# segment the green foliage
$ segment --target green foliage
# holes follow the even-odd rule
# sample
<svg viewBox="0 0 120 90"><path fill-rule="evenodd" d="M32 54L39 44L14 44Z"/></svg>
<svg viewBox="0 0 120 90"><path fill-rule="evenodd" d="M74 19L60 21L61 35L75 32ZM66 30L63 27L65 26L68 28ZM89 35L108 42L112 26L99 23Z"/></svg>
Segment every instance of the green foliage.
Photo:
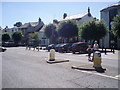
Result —
<svg viewBox="0 0 120 90"><path fill-rule="evenodd" d="M56 25L52 24L49 24L45 26L44 30L44 34L45 34L47 38L51 38L52 33L56 33L57 35L56 29Z"/></svg>
<svg viewBox="0 0 120 90"><path fill-rule="evenodd" d="M19 27L23 24L21 22L15 22L17 23L13 25Z"/></svg>
<svg viewBox="0 0 120 90"><path fill-rule="evenodd" d="M103 22L101 21L97 21L94 20L87 22L84 24L80 26L79 33L78 33L80 37L84 38L86 40L98 40L105 36L107 32L107 30Z"/></svg>
<svg viewBox="0 0 120 90"><path fill-rule="evenodd" d="M33 46L38 46L40 41L40 34L38 32L34 32L34 33L29 34L30 38L33 43Z"/></svg>
<svg viewBox="0 0 120 90"><path fill-rule="evenodd" d="M120 15L116 15L116 17L114 17L112 25L112 32L119 40L120 38Z"/></svg>
<svg viewBox="0 0 120 90"><path fill-rule="evenodd" d="M4 32L2 35L2 41L5 42L9 41L10 40L10 36L8 32Z"/></svg>
<svg viewBox="0 0 120 90"><path fill-rule="evenodd" d="M49 24L45 26L44 30L44 34L45 34L48 39L49 37L50 43L56 43L58 36L58 32L56 31L57 25L53 24Z"/></svg>
<svg viewBox="0 0 120 90"><path fill-rule="evenodd" d="M58 26L58 32L59 36L63 37L64 38L70 38L74 37L78 35L78 28L76 22L73 20L65 20L67 21L60 22Z"/></svg>
<svg viewBox="0 0 120 90"><path fill-rule="evenodd" d="M38 41L40 40L40 37L38 32L33 32L35 33L31 33L30 36L31 39L34 39Z"/></svg>
<svg viewBox="0 0 120 90"><path fill-rule="evenodd" d="M12 38L14 41L14 43L18 44L22 39L22 31L15 31L14 33L13 31Z"/></svg>

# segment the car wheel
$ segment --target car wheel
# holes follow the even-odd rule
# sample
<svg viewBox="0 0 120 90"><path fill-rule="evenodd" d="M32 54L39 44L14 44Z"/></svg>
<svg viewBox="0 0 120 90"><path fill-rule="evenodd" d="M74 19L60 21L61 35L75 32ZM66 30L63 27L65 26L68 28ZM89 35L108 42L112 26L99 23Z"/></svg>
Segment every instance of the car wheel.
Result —
<svg viewBox="0 0 120 90"><path fill-rule="evenodd" d="M3 49L2 52L5 52L5 49Z"/></svg>
<svg viewBox="0 0 120 90"><path fill-rule="evenodd" d="M71 52L68 50L70 49L66 50L66 53Z"/></svg>
<svg viewBox="0 0 120 90"><path fill-rule="evenodd" d="M71 52L74 54L75 54L75 51Z"/></svg>

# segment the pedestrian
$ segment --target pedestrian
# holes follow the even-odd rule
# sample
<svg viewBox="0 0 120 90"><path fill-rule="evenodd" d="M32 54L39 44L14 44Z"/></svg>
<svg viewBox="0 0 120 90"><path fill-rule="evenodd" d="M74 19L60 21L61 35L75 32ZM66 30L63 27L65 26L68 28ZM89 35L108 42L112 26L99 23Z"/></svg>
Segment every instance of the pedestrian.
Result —
<svg viewBox="0 0 120 90"><path fill-rule="evenodd" d="M115 46L115 41L113 40L111 40L110 44L111 42L111 52L115 53L114 52Z"/></svg>
<svg viewBox="0 0 120 90"><path fill-rule="evenodd" d="M91 53L93 52L93 48L92 50L91 45L89 45L87 49L88 55L88 61L91 61Z"/></svg>
<svg viewBox="0 0 120 90"><path fill-rule="evenodd" d="M99 50L99 44L98 46L97 41L95 41L93 47L94 52Z"/></svg>
<svg viewBox="0 0 120 90"><path fill-rule="evenodd" d="M97 42L98 41L95 41L93 47L93 55L92 62L94 59L94 55L95 51L98 51L99 50L99 46Z"/></svg>

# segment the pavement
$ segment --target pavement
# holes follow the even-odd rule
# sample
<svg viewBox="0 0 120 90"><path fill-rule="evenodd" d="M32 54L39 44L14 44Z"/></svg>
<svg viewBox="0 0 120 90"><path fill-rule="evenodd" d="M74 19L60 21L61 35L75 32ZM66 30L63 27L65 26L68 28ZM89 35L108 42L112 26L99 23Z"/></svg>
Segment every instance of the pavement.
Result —
<svg viewBox="0 0 120 90"><path fill-rule="evenodd" d="M69 62L69 60L60 59L57 59L53 60L52 61L50 60L45 61L50 64L59 63L65 62Z"/></svg>
<svg viewBox="0 0 120 90"><path fill-rule="evenodd" d="M87 54L80 54L64 53L60 53L56 52L55 54L56 60L69 60L69 62L65 62L50 64L45 61L49 60L49 52L48 52L45 50L36 51L30 50L25 50L25 48L23 47L17 47L15 48L8 48L8 50L7 51L3 53L2 58L3 56L2 69L2 87L5 88L118 88L118 82L119 74L117 70L118 70L118 60L117 55L118 57L118 51L115 52L115 54L111 53L107 53L107 55L106 56L103 52L102 55L102 67L108 68L107 69L104 73L100 73L93 70L85 70L71 69L72 66L83 67L90 69L92 68L93 62L89 62L87 59Z"/></svg>

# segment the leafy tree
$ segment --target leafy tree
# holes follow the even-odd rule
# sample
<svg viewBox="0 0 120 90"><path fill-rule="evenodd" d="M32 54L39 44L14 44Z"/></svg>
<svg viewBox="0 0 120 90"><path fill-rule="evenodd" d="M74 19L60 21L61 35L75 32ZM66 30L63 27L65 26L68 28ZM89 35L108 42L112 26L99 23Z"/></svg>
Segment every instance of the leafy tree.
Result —
<svg viewBox="0 0 120 90"><path fill-rule="evenodd" d="M114 17L112 25L112 32L119 40L120 38L120 15L116 15L116 17Z"/></svg>
<svg viewBox="0 0 120 90"><path fill-rule="evenodd" d="M101 21L97 21L93 20L88 22L87 22L84 24L80 26L79 33L78 33L80 37L81 37L86 40L98 40L102 38L106 35L107 31L107 30L103 22Z"/></svg>
<svg viewBox="0 0 120 90"><path fill-rule="evenodd" d="M10 36L8 32L4 32L2 35L2 41L5 42L9 41L10 40Z"/></svg>
<svg viewBox="0 0 120 90"><path fill-rule="evenodd" d="M13 31L12 38L13 39L15 44L18 44L22 39L22 35L23 37L22 32L23 31L15 31L14 33Z"/></svg>
<svg viewBox="0 0 120 90"><path fill-rule="evenodd" d="M19 27L23 24L20 22L16 22L14 25L14 26Z"/></svg>
<svg viewBox="0 0 120 90"><path fill-rule="evenodd" d="M40 36L38 32L33 32L35 33L32 33L29 35L31 40L32 40L34 46L37 47L35 46L39 45L40 40Z"/></svg>
<svg viewBox="0 0 120 90"><path fill-rule="evenodd" d="M68 41L68 43L70 38L78 36L78 28L76 22L77 21L71 20L65 20L67 21L60 22L58 25L58 32L59 36L60 36L65 39L65 37Z"/></svg>
<svg viewBox="0 0 120 90"><path fill-rule="evenodd" d="M33 39L38 40L36 41L40 40L40 37L38 32L35 32L30 34L30 38Z"/></svg>
<svg viewBox="0 0 120 90"><path fill-rule="evenodd" d="M44 29L44 33L46 36L46 37L50 39L50 43L55 43L56 41L56 39L58 36L56 29L56 25L54 24L49 24L47 25L46 25Z"/></svg>

